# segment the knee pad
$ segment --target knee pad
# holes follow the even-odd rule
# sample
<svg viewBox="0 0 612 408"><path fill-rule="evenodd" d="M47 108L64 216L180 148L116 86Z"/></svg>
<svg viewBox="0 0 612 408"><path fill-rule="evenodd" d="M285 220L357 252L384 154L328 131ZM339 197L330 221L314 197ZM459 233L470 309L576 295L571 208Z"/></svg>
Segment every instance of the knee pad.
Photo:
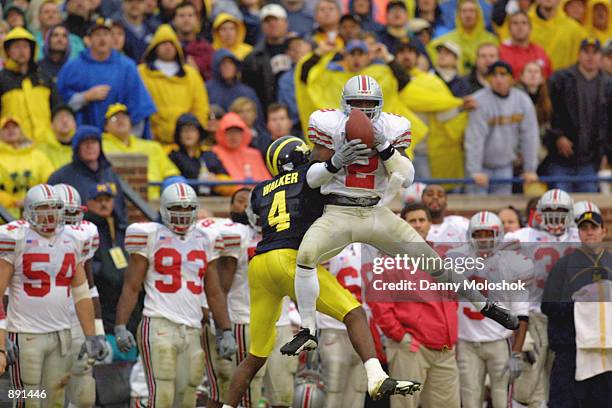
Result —
<svg viewBox="0 0 612 408"><path fill-rule="evenodd" d="M86 374L82 372L79 374L73 374L67 387L68 401L73 405L79 408L91 408L95 403L95 381L89 372Z"/></svg>
<svg viewBox="0 0 612 408"><path fill-rule="evenodd" d="M151 355L153 375L155 380L168 381L174 381L176 373L176 352L174 348L171 344L163 344L153 344L152 346Z"/></svg>
<svg viewBox="0 0 612 408"><path fill-rule="evenodd" d="M42 373L44 357L42 353L26 351L20 348L20 354L18 359L19 369L18 368L19 382L24 386L37 386L41 385L42 377Z"/></svg>
<svg viewBox="0 0 612 408"><path fill-rule="evenodd" d="M318 258L322 255L317 253L317 246L315 242L303 240L299 248L296 260L297 265L307 268L316 268Z"/></svg>
<svg viewBox="0 0 612 408"><path fill-rule="evenodd" d="M174 380L157 380L156 378L155 382L154 397L153 406L157 408L169 408L173 405L175 389ZM149 399L153 398L149 394Z"/></svg>
<svg viewBox="0 0 612 408"><path fill-rule="evenodd" d="M193 353L190 359L189 384L192 387L197 387L202 382L205 366L205 355L204 350L200 349Z"/></svg>

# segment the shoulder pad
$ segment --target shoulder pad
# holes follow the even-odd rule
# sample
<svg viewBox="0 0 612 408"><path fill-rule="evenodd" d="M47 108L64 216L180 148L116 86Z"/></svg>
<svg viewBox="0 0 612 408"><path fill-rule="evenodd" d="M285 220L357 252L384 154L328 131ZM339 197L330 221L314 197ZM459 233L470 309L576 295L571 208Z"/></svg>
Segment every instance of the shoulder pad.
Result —
<svg viewBox="0 0 612 408"><path fill-rule="evenodd" d="M308 129L308 136L313 143L321 145L329 149L334 149L334 135L338 135L341 133L339 130L343 124L347 117L342 111L335 109L321 109L312 113L309 120Z"/></svg>
<svg viewBox="0 0 612 408"><path fill-rule="evenodd" d="M126 230L125 243L125 250L129 253L145 252L149 238L158 228L160 225L152 222L146 222L142 223L135 223L130 225Z"/></svg>
<svg viewBox="0 0 612 408"><path fill-rule="evenodd" d="M394 147L401 148L409 147L411 143L411 124L409 120L402 116L394 114L383 112L374 125L376 130L384 134Z"/></svg>

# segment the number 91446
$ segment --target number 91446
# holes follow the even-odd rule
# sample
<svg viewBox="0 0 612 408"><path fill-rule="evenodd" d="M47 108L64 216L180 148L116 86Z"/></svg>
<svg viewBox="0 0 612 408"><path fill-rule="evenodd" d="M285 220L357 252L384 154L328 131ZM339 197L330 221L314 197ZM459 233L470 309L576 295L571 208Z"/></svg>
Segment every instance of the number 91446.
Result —
<svg viewBox="0 0 612 408"><path fill-rule="evenodd" d="M10 389L8 392L8 399L45 399L47 395L45 390L37 390L39 389L34 390L14 389Z"/></svg>

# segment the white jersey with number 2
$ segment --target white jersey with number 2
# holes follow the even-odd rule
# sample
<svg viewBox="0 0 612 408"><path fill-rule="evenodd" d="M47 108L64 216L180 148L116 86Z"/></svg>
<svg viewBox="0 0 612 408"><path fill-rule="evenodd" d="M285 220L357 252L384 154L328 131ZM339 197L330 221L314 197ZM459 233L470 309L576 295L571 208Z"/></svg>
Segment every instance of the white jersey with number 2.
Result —
<svg viewBox="0 0 612 408"><path fill-rule="evenodd" d="M201 308L204 295L204 286L203 281L209 263L218 258L223 245L219 235L211 230L206 232L196 227L184 236L175 234L162 224L152 222L131 224L126 231L125 247L128 253L141 255L147 259L149 265L144 282L145 294L143 315L149 317L162 317L179 324L197 328L201 327L202 312Z"/></svg>
<svg viewBox="0 0 612 408"><path fill-rule="evenodd" d="M365 164L353 164L342 169L334 175L331 181L321 187L321 194L334 194L351 197L382 197L387 186L388 174L378 154L374 154ZM308 135L311 141L328 149L337 151L340 147L346 143L345 134L345 127L348 117L341 110L331 109L322 109L312 113L309 120ZM407 148L411 142L411 124L407 119L401 116L383 112L373 124L374 132L385 135L386 139L396 148Z"/></svg>

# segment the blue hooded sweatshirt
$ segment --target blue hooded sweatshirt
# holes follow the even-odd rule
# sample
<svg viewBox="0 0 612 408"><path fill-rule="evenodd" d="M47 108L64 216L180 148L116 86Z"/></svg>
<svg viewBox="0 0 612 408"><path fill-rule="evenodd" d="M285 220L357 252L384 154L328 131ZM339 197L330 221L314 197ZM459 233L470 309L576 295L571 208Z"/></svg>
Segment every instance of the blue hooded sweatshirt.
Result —
<svg viewBox="0 0 612 408"><path fill-rule="evenodd" d="M210 103L219 105L227 112L231 104L239 97L247 97L255 101L257 105L259 116L262 112L261 105L256 93L251 87L243 83L237 78L232 81L227 81L222 78L220 70L220 64L225 58L229 58L236 64L237 70L240 74L242 67L241 61L229 50L222 48L215 52L213 60L213 79L206 82L206 86Z"/></svg>
<svg viewBox="0 0 612 408"><path fill-rule="evenodd" d="M82 198L83 203L87 202L93 186L102 183L109 183L116 193L114 199L114 210L120 225L127 225L127 210L124 195L119 183L119 177L114 171L102 150L98 159L99 164L98 169L94 171L89 167L79 158L78 153L79 147L82 142L88 139L95 139L99 141L101 149L102 137L101 132L98 128L87 125L83 125L78 127L72 140L73 159L72 162L56 170L49 178L48 183L52 185L63 183L71 185L78 191Z"/></svg>
<svg viewBox="0 0 612 408"><path fill-rule="evenodd" d="M127 106L132 123L137 124L148 118L152 114L156 112L156 108L138 73L135 63L130 59L113 50L107 60L100 62L92 59L90 49L84 49L78 57L70 60L63 66L59 74L57 85L63 100L69 103L71 99L75 94L84 92L95 86L105 84L110 86L110 90L105 100L92 102L86 105L76 112L77 125L87 124L102 129L105 123L105 114L109 105L116 103L121 103Z"/></svg>

